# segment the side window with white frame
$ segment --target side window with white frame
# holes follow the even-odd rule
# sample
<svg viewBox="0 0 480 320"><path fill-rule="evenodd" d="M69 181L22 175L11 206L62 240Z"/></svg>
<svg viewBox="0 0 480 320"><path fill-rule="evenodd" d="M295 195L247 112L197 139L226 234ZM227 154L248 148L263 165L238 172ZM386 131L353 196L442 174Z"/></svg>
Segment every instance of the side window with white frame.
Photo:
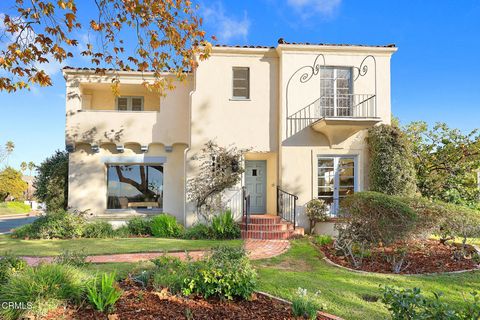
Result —
<svg viewBox="0 0 480 320"><path fill-rule="evenodd" d="M123 96L121 97L117 97L116 102L116 109L119 111L143 111L144 109L144 97L140 96Z"/></svg>
<svg viewBox="0 0 480 320"><path fill-rule="evenodd" d="M233 87L232 94L232 99L236 99L241 100L250 99L250 67L233 67L233 73L232 71L233 76L232 87Z"/></svg>

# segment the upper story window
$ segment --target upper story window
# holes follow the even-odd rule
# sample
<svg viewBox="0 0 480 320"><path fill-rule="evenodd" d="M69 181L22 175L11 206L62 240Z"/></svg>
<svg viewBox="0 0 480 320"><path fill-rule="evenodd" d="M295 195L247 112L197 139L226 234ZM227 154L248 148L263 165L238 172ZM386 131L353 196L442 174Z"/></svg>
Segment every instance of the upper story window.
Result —
<svg viewBox="0 0 480 320"><path fill-rule="evenodd" d="M250 99L250 85L249 81L250 77L249 72L250 71L248 67L233 67L233 86L232 99Z"/></svg>
<svg viewBox="0 0 480 320"><path fill-rule="evenodd" d="M323 67L321 70L320 84L321 94L321 104L325 116L351 116L353 103L352 69L347 67Z"/></svg>
<svg viewBox="0 0 480 320"><path fill-rule="evenodd" d="M143 111L144 109L144 97L138 96L123 96L121 97L117 97L116 104L117 110L122 111Z"/></svg>

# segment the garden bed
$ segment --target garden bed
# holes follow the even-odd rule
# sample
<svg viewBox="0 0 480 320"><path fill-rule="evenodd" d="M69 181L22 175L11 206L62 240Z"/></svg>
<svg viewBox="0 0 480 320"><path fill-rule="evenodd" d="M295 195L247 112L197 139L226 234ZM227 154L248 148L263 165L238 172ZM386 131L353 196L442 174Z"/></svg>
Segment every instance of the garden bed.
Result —
<svg viewBox="0 0 480 320"><path fill-rule="evenodd" d="M124 282L120 285L124 291L122 297L117 301L114 312L107 318L111 320L132 319L140 320L145 319L250 319L300 319L292 315L291 307L288 303L272 298L260 293L254 294L253 299L249 301L242 300L228 301L214 298L210 299L204 299L199 297L187 298L170 294L165 290L157 292L130 285ZM82 307L72 306L62 307L52 311L42 319L106 319L105 314L96 311L89 304ZM319 314L317 319L326 320L339 319Z"/></svg>
<svg viewBox="0 0 480 320"><path fill-rule="evenodd" d="M434 240L418 240L380 248L375 248L367 251L359 267L353 266L349 259L336 251L333 244L329 244L321 246L321 250L329 260L341 266L352 269L370 272L385 273L392 273L392 265L391 261L396 251L398 256L398 250L406 248L406 255L404 265L399 273L402 274L420 274L435 273L454 272L479 269L480 266L478 260L473 258L476 252L475 248L469 245L467 250L469 254L465 257L455 253L460 251L459 244L453 243L442 244L438 241Z"/></svg>

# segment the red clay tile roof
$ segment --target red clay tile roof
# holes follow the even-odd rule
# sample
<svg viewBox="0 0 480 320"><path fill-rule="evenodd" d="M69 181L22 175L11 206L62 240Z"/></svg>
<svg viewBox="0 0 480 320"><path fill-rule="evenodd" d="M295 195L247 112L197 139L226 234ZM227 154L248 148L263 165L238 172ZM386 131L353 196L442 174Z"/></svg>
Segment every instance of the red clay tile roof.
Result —
<svg viewBox="0 0 480 320"><path fill-rule="evenodd" d="M375 47L394 48L396 44L378 45L353 44L338 44L320 43L298 42L288 42L283 39L284 38L279 38L277 42L279 43L277 44L296 45L304 45L327 46L350 46L371 47ZM249 45L231 45L219 44L215 44L214 47L240 48L252 48L269 49L273 49L276 47L272 46Z"/></svg>

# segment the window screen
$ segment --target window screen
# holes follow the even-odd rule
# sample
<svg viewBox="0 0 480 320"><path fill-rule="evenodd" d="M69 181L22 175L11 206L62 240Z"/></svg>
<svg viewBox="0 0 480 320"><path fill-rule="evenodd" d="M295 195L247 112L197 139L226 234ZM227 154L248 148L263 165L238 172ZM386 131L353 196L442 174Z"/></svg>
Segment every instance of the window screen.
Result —
<svg viewBox="0 0 480 320"><path fill-rule="evenodd" d="M233 98L242 99L249 99L249 68L247 67L234 67L233 70Z"/></svg>

